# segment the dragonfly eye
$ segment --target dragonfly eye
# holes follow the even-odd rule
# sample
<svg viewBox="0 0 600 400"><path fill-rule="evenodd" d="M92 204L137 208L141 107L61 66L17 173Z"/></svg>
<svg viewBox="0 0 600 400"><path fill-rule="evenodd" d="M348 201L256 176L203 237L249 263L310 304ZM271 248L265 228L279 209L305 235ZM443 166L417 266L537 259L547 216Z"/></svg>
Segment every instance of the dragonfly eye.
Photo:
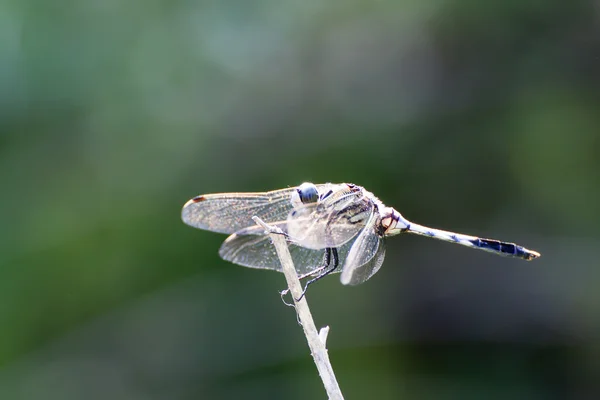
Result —
<svg viewBox="0 0 600 400"><path fill-rule="evenodd" d="M306 204L315 203L318 201L319 197L318 191L315 185L311 183L304 183L296 189L297 196L301 204Z"/></svg>

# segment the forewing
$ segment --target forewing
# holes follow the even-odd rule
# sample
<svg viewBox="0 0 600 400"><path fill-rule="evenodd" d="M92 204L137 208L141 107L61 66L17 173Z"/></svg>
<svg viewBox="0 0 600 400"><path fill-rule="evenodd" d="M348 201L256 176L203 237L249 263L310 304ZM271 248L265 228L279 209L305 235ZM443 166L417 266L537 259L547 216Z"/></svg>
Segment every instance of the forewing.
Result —
<svg viewBox="0 0 600 400"><path fill-rule="evenodd" d="M293 206L290 200L296 187L267 192L257 193L227 193L200 195L190 200L182 207L182 220L187 224L196 228L222 233L232 234L255 224L251 217L257 216L269 224L277 222L286 221ZM316 186L320 193L328 190L333 184L318 184Z"/></svg>
<svg viewBox="0 0 600 400"><path fill-rule="evenodd" d="M277 270L281 272L281 266L274 247L268 235L262 234L244 234L236 233L229 236L222 245L219 251L219 255L225 260L240 265L253 268ZM289 243L288 247L293 260L296 271L301 275L313 272L322 266L325 249L310 249ZM348 243L337 250L341 261L346 256L352 243ZM340 272L339 268L336 272Z"/></svg>
<svg viewBox="0 0 600 400"><path fill-rule="evenodd" d="M353 243L351 248L347 256L342 270L341 281L343 285L357 285L366 281L378 271L382 264L385 257L385 241L376 232L374 228L376 217L376 212L369 222Z"/></svg>
<svg viewBox="0 0 600 400"><path fill-rule="evenodd" d="M292 207L289 199L294 187L275 191L260 193L227 193L198 196L188 201L182 209L182 220L189 225L201 229L222 233L231 234L249 226L255 225L252 216L257 216L267 223L280 220L285 220Z"/></svg>

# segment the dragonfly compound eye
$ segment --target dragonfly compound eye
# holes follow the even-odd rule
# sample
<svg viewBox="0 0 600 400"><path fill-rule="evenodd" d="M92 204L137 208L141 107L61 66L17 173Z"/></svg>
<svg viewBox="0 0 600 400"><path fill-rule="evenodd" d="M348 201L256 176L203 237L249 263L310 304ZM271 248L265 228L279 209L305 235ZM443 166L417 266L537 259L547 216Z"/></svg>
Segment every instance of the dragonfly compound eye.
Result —
<svg viewBox="0 0 600 400"><path fill-rule="evenodd" d="M302 204L317 203L319 196L318 191L315 185L307 182L302 184L296 189L299 199Z"/></svg>

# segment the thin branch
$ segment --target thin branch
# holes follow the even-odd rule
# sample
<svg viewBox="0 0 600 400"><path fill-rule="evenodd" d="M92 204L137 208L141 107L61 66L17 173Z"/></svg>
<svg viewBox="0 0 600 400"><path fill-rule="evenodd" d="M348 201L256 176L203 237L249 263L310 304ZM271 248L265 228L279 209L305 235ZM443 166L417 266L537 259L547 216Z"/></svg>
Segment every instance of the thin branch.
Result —
<svg viewBox="0 0 600 400"><path fill-rule="evenodd" d="M296 307L296 309L300 323L303 328L310 350L330 400L344 400L329 359L327 350L325 344L329 327L324 327L321 331L321 336L316 328L305 295L298 302L297 300L302 294L302 287L293 263L284 234L279 228L270 226L266 224L259 218L255 216L253 220L268 232L279 257L286 280Z"/></svg>

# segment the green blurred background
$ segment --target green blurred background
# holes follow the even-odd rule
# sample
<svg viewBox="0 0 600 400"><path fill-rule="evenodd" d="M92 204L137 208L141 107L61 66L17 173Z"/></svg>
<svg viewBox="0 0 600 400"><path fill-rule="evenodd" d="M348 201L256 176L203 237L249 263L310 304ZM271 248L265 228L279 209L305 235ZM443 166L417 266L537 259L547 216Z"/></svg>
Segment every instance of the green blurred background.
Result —
<svg viewBox="0 0 600 400"><path fill-rule="evenodd" d="M600 270L596 256L600 245L600 4L592 1L344 1L67 1L3 0L0 9L0 399L314 399L326 398L293 310L281 304L278 292L286 284L281 274L244 268L221 261L216 253L224 236L192 229L180 221L181 205L196 194L227 191L261 191L312 182L350 182L361 185L417 223L516 242L541 252L543 258L529 264L410 235L390 239L384 268L363 286L343 287L335 275L312 286L308 297L318 326L330 325L329 353L347 399L499 399L598 398L600 391Z"/></svg>

